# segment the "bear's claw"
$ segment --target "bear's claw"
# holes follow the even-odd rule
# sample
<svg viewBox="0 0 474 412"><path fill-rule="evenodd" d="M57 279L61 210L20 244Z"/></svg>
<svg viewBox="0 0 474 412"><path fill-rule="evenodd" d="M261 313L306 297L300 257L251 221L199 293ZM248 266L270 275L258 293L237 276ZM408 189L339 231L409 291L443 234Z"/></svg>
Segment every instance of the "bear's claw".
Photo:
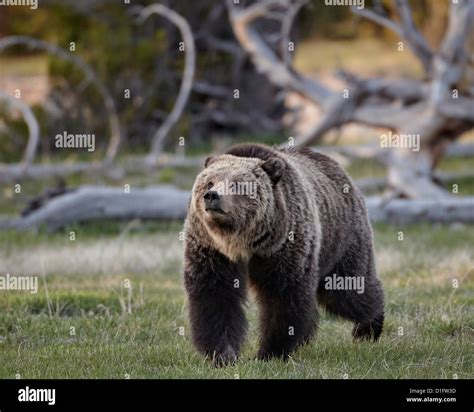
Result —
<svg viewBox="0 0 474 412"><path fill-rule="evenodd" d="M219 353L215 353L214 356L214 362L216 367L220 367L228 365L232 365L235 364L238 358L237 354L233 348L229 345L228 345L225 350Z"/></svg>
<svg viewBox="0 0 474 412"><path fill-rule="evenodd" d="M376 317L372 320L368 322L360 323L356 324L353 329L352 334L354 341L371 340L377 341L380 336L382 332L384 319L384 313Z"/></svg>

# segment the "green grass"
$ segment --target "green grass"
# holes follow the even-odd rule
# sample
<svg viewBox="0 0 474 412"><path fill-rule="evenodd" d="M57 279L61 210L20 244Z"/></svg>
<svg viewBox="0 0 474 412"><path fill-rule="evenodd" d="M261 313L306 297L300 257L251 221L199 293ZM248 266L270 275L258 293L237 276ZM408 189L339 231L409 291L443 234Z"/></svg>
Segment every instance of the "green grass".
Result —
<svg viewBox="0 0 474 412"><path fill-rule="evenodd" d="M344 378L389 378L468 378L473 376L474 294L472 245L474 241L472 227L456 227L417 225L402 228L385 225L375 226L378 267L386 292L386 325L379 343L353 343L350 336L351 323L332 319L323 314L317 335L311 343L297 351L287 363L275 360L266 363L252 359L257 349L258 336L255 307L252 298L249 305L250 331L241 359L235 366L217 369L196 353L190 342L185 295L182 288L181 267L182 246L178 236L181 224L140 226L132 230L123 225L106 224L76 227L77 240L69 243L67 230L53 234L4 232L0 234L0 271L28 275L39 275L39 293L0 291L0 377L45 378L243 378ZM130 271L129 256L139 255L142 265ZM91 250L102 250L93 260L87 258ZM41 254L45 269L45 279L38 259ZM125 288L125 278L131 281L131 292ZM452 282L455 277L461 284L454 290ZM399 231L403 231L403 241L398 240ZM73 264L74 259L79 259L83 264ZM46 296L44 280L49 291Z"/></svg>

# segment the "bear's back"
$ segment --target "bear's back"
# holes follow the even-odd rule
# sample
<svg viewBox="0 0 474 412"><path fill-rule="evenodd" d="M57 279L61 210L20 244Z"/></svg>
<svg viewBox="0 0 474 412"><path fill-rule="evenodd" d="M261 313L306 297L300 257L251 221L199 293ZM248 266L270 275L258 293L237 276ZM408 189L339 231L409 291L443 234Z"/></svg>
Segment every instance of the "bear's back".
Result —
<svg viewBox="0 0 474 412"><path fill-rule="evenodd" d="M316 182L317 186L324 184L328 189L328 185L334 188L338 193L346 184L348 189L353 189L353 184L350 178L337 162L328 156L306 147L295 147L278 150L261 144L244 143L231 147L226 153L234 156L241 157L257 158L265 161L272 157L279 157L291 162L298 168L303 170L306 177L312 177L316 171ZM325 182L321 182L321 178L320 173L326 177ZM360 194L355 190L356 196Z"/></svg>

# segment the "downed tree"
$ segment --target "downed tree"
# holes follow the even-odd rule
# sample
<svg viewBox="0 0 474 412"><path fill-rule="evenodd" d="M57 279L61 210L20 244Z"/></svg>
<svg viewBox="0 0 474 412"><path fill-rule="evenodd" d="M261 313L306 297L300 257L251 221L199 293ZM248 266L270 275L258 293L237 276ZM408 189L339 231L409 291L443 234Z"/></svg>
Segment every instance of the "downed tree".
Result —
<svg viewBox="0 0 474 412"><path fill-rule="evenodd" d="M76 189L68 189L64 194L52 197L37 209L29 211L25 216L10 220L0 221L0 230L12 229L19 230L36 229L43 226L49 231L54 231L74 223L101 220L129 220L133 219L152 220L180 220L186 217L187 206L190 198L190 192L178 189L171 186L163 186L140 188L132 187L129 193L122 188L95 186L83 186ZM474 223L474 197L452 198L437 200L417 200L397 199L387 200L381 197L368 197L367 204L370 219L374 222L380 221L397 224L404 224L424 222L443 223L459 222L464 223Z"/></svg>
<svg viewBox="0 0 474 412"><path fill-rule="evenodd" d="M393 0L400 22L394 21L371 10L353 8L354 12L394 31L403 41L419 60L425 72L423 79L361 78L346 71L340 71L339 75L346 83L345 90L335 91L329 89L317 80L306 77L293 68L288 60L280 57L265 40L256 27L259 21L279 15L284 31L288 32L285 22L288 14L294 13L294 0L278 0L258 1L246 7L227 0L227 7L235 35L257 69L278 87L301 95L321 108L324 117L305 135L297 137L296 144L306 146L314 144L328 132L352 122L376 128L384 128L399 136L413 136L419 140L419 151L409 147L389 149L386 161L388 168L388 184L395 196L424 199L441 199L451 196L437 184L433 172L448 145L457 139L465 132L474 128L474 65L472 59L474 51L474 2L470 0L451 2L448 26L439 50L431 50L414 23L408 0Z"/></svg>
<svg viewBox="0 0 474 412"><path fill-rule="evenodd" d="M365 193L373 191L380 191L387 187L387 182L388 182L386 178L378 178L364 178L356 180L356 184ZM474 179L474 171L469 171L467 172L438 173L434 176L438 182L446 184L447 183L452 182L453 184L462 179Z"/></svg>
<svg viewBox="0 0 474 412"><path fill-rule="evenodd" d="M366 202L371 222L388 222L394 224L409 224L422 222L441 223L451 223L455 222L466 223L474 223L474 197L450 198L439 200L419 200L393 199L387 202L382 198L378 197L368 197Z"/></svg>
<svg viewBox="0 0 474 412"><path fill-rule="evenodd" d="M390 153L390 149L380 147L380 145L368 144L361 144L359 145L324 146L314 147L314 150L329 155L341 155L348 158L355 159L372 159L377 160L383 163L387 163ZM457 157L461 158L466 157L474 157L474 144L470 143L453 143L446 148L445 157Z"/></svg>
<svg viewBox="0 0 474 412"><path fill-rule="evenodd" d="M41 207L20 218L0 222L0 229L10 229L21 230L34 229L43 226L49 231L53 231L73 223L100 220L120 220L143 219L164 220L183 219L186 214L187 205L189 198L189 193L170 186L139 188L131 187L129 193L123 188L96 186L83 186L76 189L70 190L64 194L52 198Z"/></svg>

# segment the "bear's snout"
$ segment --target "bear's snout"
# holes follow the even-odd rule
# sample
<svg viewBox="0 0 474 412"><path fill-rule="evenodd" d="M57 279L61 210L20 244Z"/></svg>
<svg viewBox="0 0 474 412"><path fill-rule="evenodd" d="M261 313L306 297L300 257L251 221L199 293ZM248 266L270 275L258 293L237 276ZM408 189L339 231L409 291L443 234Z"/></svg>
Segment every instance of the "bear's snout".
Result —
<svg viewBox="0 0 474 412"><path fill-rule="evenodd" d="M205 211L211 210L221 210L221 198L218 192L217 191L209 190L204 195Z"/></svg>

